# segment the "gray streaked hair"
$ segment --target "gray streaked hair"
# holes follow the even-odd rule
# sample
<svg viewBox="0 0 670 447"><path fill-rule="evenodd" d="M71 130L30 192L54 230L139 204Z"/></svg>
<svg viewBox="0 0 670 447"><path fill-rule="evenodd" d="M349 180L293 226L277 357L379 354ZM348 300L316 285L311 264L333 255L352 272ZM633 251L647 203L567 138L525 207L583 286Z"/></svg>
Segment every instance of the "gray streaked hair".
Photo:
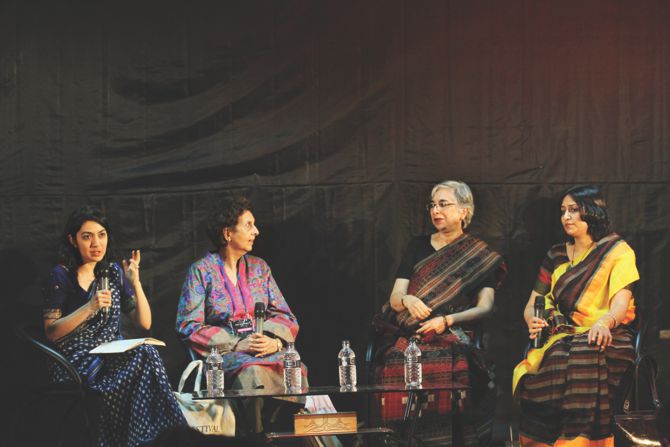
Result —
<svg viewBox="0 0 670 447"><path fill-rule="evenodd" d="M446 180L434 186L431 192L431 200L438 189L442 188L452 190L460 208L464 208L469 211L463 221L463 229L467 228L471 222L475 210L474 199L471 190L467 184L461 181L450 180Z"/></svg>

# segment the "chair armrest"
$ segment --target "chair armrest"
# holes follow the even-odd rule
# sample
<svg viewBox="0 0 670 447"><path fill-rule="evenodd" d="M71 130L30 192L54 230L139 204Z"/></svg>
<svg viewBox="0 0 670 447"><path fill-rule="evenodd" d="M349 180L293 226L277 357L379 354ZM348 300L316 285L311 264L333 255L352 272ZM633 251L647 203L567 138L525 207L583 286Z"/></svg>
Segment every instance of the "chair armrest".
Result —
<svg viewBox="0 0 670 447"><path fill-rule="evenodd" d="M39 351L43 353L65 369L70 379L80 385L83 383L82 379L79 373L67 359L55 349L52 346L41 333L41 327L39 329L32 325L19 326L15 326L15 332L20 338L34 346Z"/></svg>
<svg viewBox="0 0 670 447"><path fill-rule="evenodd" d="M473 341L474 347L481 350L483 349L483 331L479 328L475 331Z"/></svg>
<svg viewBox="0 0 670 447"><path fill-rule="evenodd" d="M365 372L365 377L368 384L373 384L374 382L375 357L376 351L379 347L380 343L380 337L373 325L372 324L369 332L369 336L368 341L365 352L364 360Z"/></svg>

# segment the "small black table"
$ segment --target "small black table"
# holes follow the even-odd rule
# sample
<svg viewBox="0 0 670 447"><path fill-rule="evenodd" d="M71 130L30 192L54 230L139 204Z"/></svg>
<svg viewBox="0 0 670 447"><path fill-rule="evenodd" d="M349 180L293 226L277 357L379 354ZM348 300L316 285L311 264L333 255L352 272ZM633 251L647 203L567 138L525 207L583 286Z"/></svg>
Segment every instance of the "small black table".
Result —
<svg viewBox="0 0 670 447"><path fill-rule="evenodd" d="M446 390L452 391L452 414L456 414L459 407L459 400L464 398L469 386L458 384L432 384L428 383L418 387L407 387L400 385L360 385L354 388L342 388L338 386L311 386L303 388L299 391L289 392L285 387L274 387L251 389L224 390L222 394L209 395L207 391L203 390L193 394L194 400L205 399L227 399L301 397L312 395L360 394L379 393L392 393L405 392L409 394L403 417L406 445L410 446L414 435L417 419L419 415L421 404L426 401L429 393ZM355 432L345 434L391 434L393 430L383 427L375 427L373 428L362 428ZM276 439L283 439L302 436L294 433L285 433L269 432L265 434L269 440Z"/></svg>

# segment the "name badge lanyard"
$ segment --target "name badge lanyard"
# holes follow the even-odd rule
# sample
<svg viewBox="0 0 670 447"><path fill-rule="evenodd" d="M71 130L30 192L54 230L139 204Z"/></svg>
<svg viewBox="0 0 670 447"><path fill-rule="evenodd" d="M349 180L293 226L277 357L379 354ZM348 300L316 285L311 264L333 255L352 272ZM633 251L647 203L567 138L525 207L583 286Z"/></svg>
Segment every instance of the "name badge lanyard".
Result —
<svg viewBox="0 0 670 447"><path fill-rule="evenodd" d="M240 317L252 319L249 313L249 309L253 306L253 298L252 298L248 287L246 269L246 261L243 256L241 262L239 262L237 275L238 281L237 286L233 285L226 272L224 266L223 261L220 256L218 265L226 290L231 298L231 302L233 319L238 319L238 309L244 309L244 313L240 313Z"/></svg>

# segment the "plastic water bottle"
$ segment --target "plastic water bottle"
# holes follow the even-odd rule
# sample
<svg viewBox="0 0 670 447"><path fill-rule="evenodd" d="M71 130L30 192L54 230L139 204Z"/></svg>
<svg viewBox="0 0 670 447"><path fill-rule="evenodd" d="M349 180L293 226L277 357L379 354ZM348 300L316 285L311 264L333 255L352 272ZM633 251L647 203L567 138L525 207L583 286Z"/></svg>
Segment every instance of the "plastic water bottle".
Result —
<svg viewBox="0 0 670 447"><path fill-rule="evenodd" d="M288 342L286 351L285 351L283 356L284 378L284 382L286 389L293 392L300 391L302 388L302 373L300 356L295 347L294 342Z"/></svg>
<svg viewBox="0 0 670 447"><path fill-rule="evenodd" d="M342 348L339 352L338 356L339 368L339 383L341 387L350 389L356 387L357 383L356 364L355 360L356 356L354 352L350 347L350 343L347 339L342 342Z"/></svg>
<svg viewBox="0 0 670 447"><path fill-rule="evenodd" d="M404 365L405 385L408 387L417 387L421 386L422 378L421 352L416 342L416 338L412 337L408 346L404 352Z"/></svg>
<svg viewBox="0 0 670 447"><path fill-rule="evenodd" d="M224 387L224 379L223 358L219 353L217 347L213 346L210 353L206 359L206 378L208 395L219 395L223 393Z"/></svg>

